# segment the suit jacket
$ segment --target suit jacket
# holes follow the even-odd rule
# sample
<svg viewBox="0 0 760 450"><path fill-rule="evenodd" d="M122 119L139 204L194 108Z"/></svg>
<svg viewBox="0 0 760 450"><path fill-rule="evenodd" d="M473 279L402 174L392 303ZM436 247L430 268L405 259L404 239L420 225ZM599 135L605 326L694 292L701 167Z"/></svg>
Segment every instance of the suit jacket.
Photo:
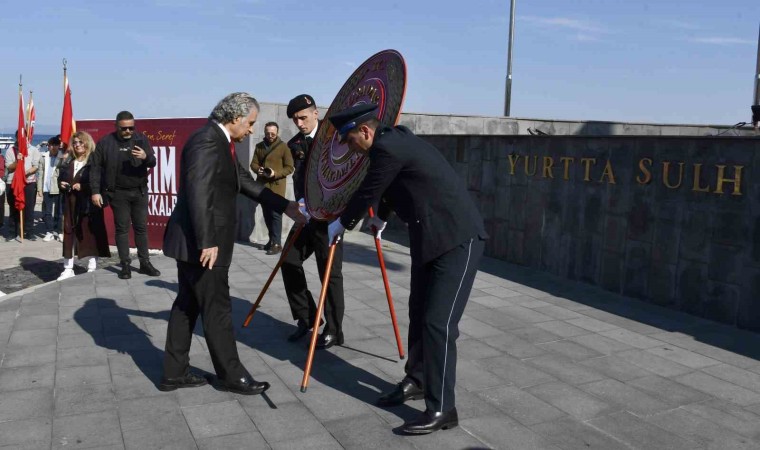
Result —
<svg viewBox="0 0 760 450"><path fill-rule="evenodd" d="M216 265L227 266L231 265L236 227L236 196L241 193L275 211L284 213L289 201L274 193L252 178L249 171L232 158L227 137L215 122L209 121L206 125L193 133L183 148L180 165L178 200L166 228L163 245L164 254L180 261L199 264L201 249L219 247Z"/></svg>
<svg viewBox="0 0 760 450"><path fill-rule="evenodd" d="M256 174L260 167L269 168L275 171L275 176L271 178L259 174L256 179L261 182L268 188L279 195L284 197L286 192L286 177L294 172L294 162L290 151L287 145L278 137L271 145L267 146L265 141L258 143L255 148L254 156L252 159L250 167Z"/></svg>
<svg viewBox="0 0 760 450"><path fill-rule="evenodd" d="M309 156L310 146L303 134L299 132L294 137L289 140L287 144L290 149L294 163L293 184L295 199L298 200L305 197L306 166ZM317 130L321 123L320 120L317 125Z"/></svg>
<svg viewBox="0 0 760 450"><path fill-rule="evenodd" d="M370 164L367 174L359 188L350 201L340 219L345 228L353 229L364 216L370 206L379 203L378 217L386 221L392 210L407 224L410 237L410 251L413 263L427 263L471 238L487 238L481 216L461 179L438 149L415 135L405 126L379 127L376 131L373 144L369 151Z"/></svg>

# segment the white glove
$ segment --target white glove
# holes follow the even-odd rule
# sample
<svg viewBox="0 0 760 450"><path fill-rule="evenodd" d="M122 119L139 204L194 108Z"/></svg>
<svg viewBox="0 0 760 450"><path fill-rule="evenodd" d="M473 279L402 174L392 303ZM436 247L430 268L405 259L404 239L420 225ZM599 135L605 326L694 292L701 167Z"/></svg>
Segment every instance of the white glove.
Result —
<svg viewBox="0 0 760 450"><path fill-rule="evenodd" d="M4 181L0 180L0 195L2 195L4 194L6 189Z"/></svg>
<svg viewBox="0 0 760 450"><path fill-rule="evenodd" d="M305 216L308 224L308 222L311 217L305 205L305 202L303 198L302 198L298 200L299 208L300 213Z"/></svg>
<svg viewBox="0 0 760 450"><path fill-rule="evenodd" d="M336 219L328 225L328 242L331 246L333 243L337 244L341 238L341 234L346 230L340 221L340 219Z"/></svg>
<svg viewBox="0 0 760 450"><path fill-rule="evenodd" d="M367 219L367 224L370 228L375 234L375 239L381 240L381 232L385 229L387 222L383 221L376 216Z"/></svg>

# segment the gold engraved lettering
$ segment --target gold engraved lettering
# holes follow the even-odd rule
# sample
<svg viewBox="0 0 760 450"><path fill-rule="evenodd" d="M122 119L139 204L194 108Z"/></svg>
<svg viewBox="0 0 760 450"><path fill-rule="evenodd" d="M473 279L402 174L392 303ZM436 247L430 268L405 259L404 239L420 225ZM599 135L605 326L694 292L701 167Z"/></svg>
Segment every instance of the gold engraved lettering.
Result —
<svg viewBox="0 0 760 450"><path fill-rule="evenodd" d="M700 186L701 170L703 164L697 162L694 166L694 181L692 191L695 192L709 192L710 189L709 186L703 187Z"/></svg>
<svg viewBox="0 0 760 450"><path fill-rule="evenodd" d="M608 184L616 184L613 169L610 160L606 160L606 164L601 177L600 178L599 182L602 183L606 176L608 179Z"/></svg>
<svg viewBox="0 0 760 450"><path fill-rule="evenodd" d="M534 154L533 159L533 168L532 173L530 170L529 157L525 157L525 166L524 170L526 175L530 176L534 176L536 174L537 168L537 162L538 156Z"/></svg>
<svg viewBox="0 0 760 450"><path fill-rule="evenodd" d="M552 157L544 157L543 160L543 177L546 178L551 178L553 179L552 169L553 167L554 161Z"/></svg>
<svg viewBox="0 0 760 450"><path fill-rule="evenodd" d="M514 175L515 173L515 166L518 161L519 161L520 157L520 155L516 154L510 154L509 156L508 154L510 165L510 175Z"/></svg>
<svg viewBox="0 0 760 450"><path fill-rule="evenodd" d="M560 160L564 165L563 178L565 180L569 180L569 167L570 163L574 162L575 158L573 157L561 157Z"/></svg>
<svg viewBox="0 0 760 450"><path fill-rule="evenodd" d="M591 181L590 176L590 166L596 163L596 159L594 158L581 158L581 163L585 165L584 177L584 181Z"/></svg>
<svg viewBox="0 0 760 450"><path fill-rule="evenodd" d="M744 166L734 166L734 170L735 176L733 179L729 179L725 178L725 165L716 165L717 169L718 169L716 189L713 193L719 194L723 194L723 183L733 183L734 187L732 195L737 196L741 196L741 188L742 170Z"/></svg>
<svg viewBox="0 0 760 450"><path fill-rule="evenodd" d="M678 181L676 185L670 185L669 174L670 162L664 160L663 165L663 181L664 185L670 189L677 189L682 185L684 169L684 162L678 162L679 170Z"/></svg>
<svg viewBox="0 0 760 450"><path fill-rule="evenodd" d="M646 166L647 164L650 168L653 163L653 160L649 158L642 158L639 162L639 168L642 174L636 177L636 180L639 184L644 185L650 183L652 176L651 172Z"/></svg>

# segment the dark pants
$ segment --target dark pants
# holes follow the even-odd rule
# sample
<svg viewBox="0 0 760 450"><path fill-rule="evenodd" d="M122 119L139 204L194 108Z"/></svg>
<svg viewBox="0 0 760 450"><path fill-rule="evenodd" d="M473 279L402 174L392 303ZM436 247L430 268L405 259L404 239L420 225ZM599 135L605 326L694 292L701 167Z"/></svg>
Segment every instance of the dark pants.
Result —
<svg viewBox="0 0 760 450"><path fill-rule="evenodd" d="M189 368L189 354L194 327L199 314L201 315L204 334L214 368L218 377L222 380L234 380L249 375L239 359L233 329L228 278L229 267L214 266L211 271L197 264L177 261L179 288L177 297L172 307L168 325L164 361L164 376L170 378L183 376Z"/></svg>
<svg viewBox="0 0 760 450"><path fill-rule="evenodd" d="M314 325L317 309L316 304L308 288L302 263L314 253L315 255L320 279L324 279L329 250L327 228L328 222L313 221L307 224L288 253L282 265L281 272L292 314L293 320L301 320L310 325ZM343 248L343 239L336 246L331 274L328 284L327 295L324 310L326 322L324 332L335 333L342 331L342 323L344 312L344 298L342 270ZM288 237L289 241L295 229L294 227Z"/></svg>
<svg viewBox="0 0 760 450"><path fill-rule="evenodd" d="M0 226L1 228L4 224L5 218L5 198L6 194L4 193L0 195ZM6 189L7 187L9 185L6 185Z"/></svg>
<svg viewBox="0 0 760 450"><path fill-rule="evenodd" d="M24 190L25 196L24 219L24 234L26 238L31 235L31 230L33 227L34 210L36 199L36 183L30 183L25 185ZM9 206L9 217L10 221L13 225L14 232L14 236L20 236L20 211L16 210L15 203L16 198L10 184L6 184L6 192L7 202Z"/></svg>
<svg viewBox="0 0 760 450"><path fill-rule="evenodd" d="M115 239L121 264L129 264L131 260L129 253L129 234L130 222L134 233L134 238L138 253L138 258L141 263L149 262L147 227L148 201L148 193L140 189L121 189L117 188L110 198L111 207L113 211L115 228Z"/></svg>
<svg viewBox="0 0 760 450"><path fill-rule="evenodd" d="M43 200L42 205L43 217L46 227L46 232L60 232L62 223L62 202L60 194L51 194L43 191Z"/></svg>
<svg viewBox="0 0 760 450"><path fill-rule="evenodd" d="M477 237L464 243L426 264L412 264L409 309L410 322L408 336L409 358L405 367L406 376L425 390L426 409L436 412L446 412L455 406L455 391L457 354L456 341L459 335L458 324L465 308L486 242Z"/></svg>
<svg viewBox="0 0 760 450"><path fill-rule="evenodd" d="M263 210L262 210L266 226L267 226L269 237L269 243L274 244L281 245L282 217L282 213L277 212L262 206Z"/></svg>

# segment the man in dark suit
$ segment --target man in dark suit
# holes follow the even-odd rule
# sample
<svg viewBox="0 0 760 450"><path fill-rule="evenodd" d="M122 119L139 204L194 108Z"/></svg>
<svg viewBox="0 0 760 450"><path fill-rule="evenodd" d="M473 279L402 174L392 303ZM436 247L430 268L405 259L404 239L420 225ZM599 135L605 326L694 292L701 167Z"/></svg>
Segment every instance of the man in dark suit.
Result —
<svg viewBox="0 0 760 450"><path fill-rule="evenodd" d="M378 404L382 406L398 405L408 400L425 398L426 410L420 417L404 424L402 430L411 434L424 434L459 425L455 406L456 340L459 335L458 325L469 296L487 235L480 215L461 179L437 149L402 126L392 127L382 126L376 119L376 105L358 105L333 115L330 119L349 149L369 155L370 165L365 178L340 218L329 224L329 242L337 240L344 229L353 229L371 205L379 203L378 216L369 220L371 226L380 234L391 211L408 224L412 265L409 304L409 358L405 367L406 376L396 389L380 397Z"/></svg>
<svg viewBox="0 0 760 450"><path fill-rule="evenodd" d="M235 155L235 142L240 142L251 133L259 111L259 103L247 93L233 93L221 100L211 112L208 123L189 138L183 149L180 166L178 202L167 225L163 246L164 254L177 260L179 285L178 295L173 305L168 325L164 363L164 374L158 388L164 392L179 388L201 386L207 383L204 378L189 371L189 353L192 335L197 317L201 315L205 337L214 368L223 388L236 393L251 395L263 392L269 387L268 383L254 380L240 362L232 327L228 274L232 258L236 225L236 195L241 193L278 212L284 212L296 222L305 224L306 218L299 212L297 203L286 200L254 180L247 169L238 162Z"/></svg>
<svg viewBox="0 0 760 450"><path fill-rule="evenodd" d="M313 253L316 259L320 279L324 278L329 251L326 221L309 221L302 231L285 258L282 265L282 276L293 319L297 321L297 329L287 338L291 342L295 342L307 334L309 329L315 326L316 304L307 284L303 264ZM318 111L312 96L305 94L301 94L290 101L287 107L287 115L300 130L288 143L292 153L295 166L293 177L294 196L302 204L305 192L306 168L312 141L318 130ZM324 312L326 324L317 342L317 348L325 349L344 343L342 324L344 313L344 296L342 271L343 245L339 243L334 254L333 264L328 285ZM287 238L289 242L294 231L294 227Z"/></svg>

